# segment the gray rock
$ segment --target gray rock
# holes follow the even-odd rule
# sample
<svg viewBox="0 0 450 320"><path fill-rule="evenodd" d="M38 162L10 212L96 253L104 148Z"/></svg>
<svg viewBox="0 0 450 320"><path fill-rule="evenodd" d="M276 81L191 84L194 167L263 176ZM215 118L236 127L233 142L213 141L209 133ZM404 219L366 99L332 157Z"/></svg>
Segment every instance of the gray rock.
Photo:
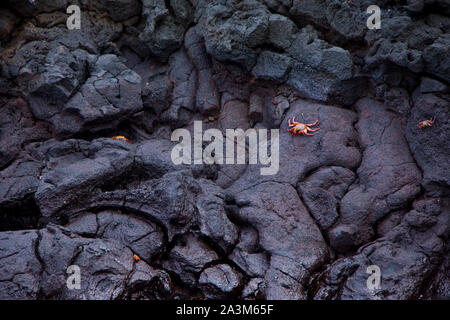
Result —
<svg viewBox="0 0 450 320"><path fill-rule="evenodd" d="M11 33L17 21L18 20L16 15L10 10L0 10L0 40L6 39Z"/></svg>
<svg viewBox="0 0 450 320"><path fill-rule="evenodd" d="M340 167L330 167L321 169L308 177L304 181L299 184L297 188L302 197L306 205L321 229L325 230L331 227L336 221L339 215L338 212L338 206L340 201L347 191L349 186L354 181L354 173L347 169Z"/></svg>
<svg viewBox="0 0 450 320"><path fill-rule="evenodd" d="M425 5L424 0L409 0L407 1L408 5L405 7L409 10L413 12L421 12L424 8Z"/></svg>
<svg viewBox="0 0 450 320"><path fill-rule="evenodd" d="M76 130L103 129L100 122L95 127L93 121L98 120L102 116L99 109L88 108L86 100L81 96L79 91L91 72L94 72L96 61L100 51L107 51L114 46L111 41L121 29L121 26L105 19L97 19L82 11L82 29L74 31L63 28L55 27L54 24L62 17L63 13L53 13L45 14L38 19L26 24L18 31L18 36L28 40L17 44L11 54L6 55L2 67L2 74L10 81L17 82L35 117L40 120L49 121L56 127L58 134L67 135L79 132ZM125 73L117 80L131 93L125 92L121 95L129 100L113 107L123 108L117 114L119 118L134 111L134 107L140 108L140 96L133 95L133 77ZM114 119L115 113L110 110L114 105L110 103L102 103L108 98L114 99L111 95L106 98L97 93L93 95L91 91L89 103L103 105L110 105L108 120ZM46 0L32 3L33 7L45 6ZM77 94L77 105L66 105L69 101L74 99ZM65 9L66 1L54 3L58 6L64 4ZM108 94L117 94L119 93L109 89ZM111 125L118 124L114 120ZM132 110L122 110L131 107ZM109 74L108 78L114 77Z"/></svg>
<svg viewBox="0 0 450 320"><path fill-rule="evenodd" d="M93 132L116 126L127 117L136 112L142 110L140 76L132 70L127 69L125 65L121 63L117 56L109 54L100 56L94 66L91 75L78 92L69 100L62 111L51 117L50 121L54 124L57 132L63 135L68 135L82 131L89 131ZM113 119L101 125L101 119ZM93 106L98 106L94 110Z"/></svg>
<svg viewBox="0 0 450 320"><path fill-rule="evenodd" d="M140 261L135 264L135 269L130 276L128 284L129 287L128 292L130 299L138 299L142 298L147 299L156 299L160 300L169 298L171 296L173 289L173 284L169 275L165 271L153 268L142 261Z"/></svg>
<svg viewBox="0 0 450 320"><path fill-rule="evenodd" d="M218 0L207 4L201 21L202 25L201 29L205 42L207 52L219 60L228 60L241 63L249 69L254 65L256 58L256 52L254 48L264 43L269 29L269 12L264 5L257 1L253 0L247 0L240 2L234 2L231 0Z"/></svg>
<svg viewBox="0 0 450 320"><path fill-rule="evenodd" d="M145 22L145 27L139 35L139 39L147 45L152 54L163 59L167 59L170 54L181 46L183 42L183 38L185 30L185 23L191 19L189 12L191 10L191 6L188 1L170 1L173 2L177 2L180 7L175 9L175 17L169 11L174 7L167 8L164 0L148 0L143 2L142 15Z"/></svg>
<svg viewBox="0 0 450 320"><path fill-rule="evenodd" d="M385 109L383 105L371 99L362 99L357 104L360 119L357 124L360 135L360 142L364 150L361 164L357 172L359 180L353 185L342 199L340 206L341 211L339 225L329 231L330 244L337 250L342 252L359 246L371 240L374 234L373 225L392 210L403 207L417 195L420 191L421 174L415 163L403 134L399 119Z"/></svg>
<svg viewBox="0 0 450 320"><path fill-rule="evenodd" d="M448 123L449 105L449 96L441 98L433 94L421 94L417 91L414 96L414 104L407 122L406 131L406 136L412 152L417 163L423 171L423 186L429 194L448 194L448 187L450 183L448 172L449 170L449 164L447 160L450 149L448 133L449 121ZM420 129L418 125L420 121L429 120L435 120L433 126Z"/></svg>
<svg viewBox="0 0 450 320"><path fill-rule="evenodd" d="M433 19L435 22L427 23L423 21L415 21L408 15L391 10L383 20L383 27L379 30L372 30L368 32L365 37L366 41L371 45L365 58L366 68L370 69L379 68L391 64L406 68L416 73L426 71L436 76L448 81L446 78L446 63L448 56L443 48L446 47L447 38L441 25L446 20L437 16Z"/></svg>
<svg viewBox="0 0 450 320"><path fill-rule="evenodd" d="M265 284L264 279L258 278L254 278L249 281L245 287L242 292L242 298L248 300L252 300L263 299L265 295Z"/></svg>
<svg viewBox="0 0 450 320"><path fill-rule="evenodd" d="M1 299L10 300L15 299L19 300L30 299L35 299L39 291L40 278L40 274L42 267L38 259L35 254L36 244L38 237L37 231L26 231L4 232L0 233L0 295Z"/></svg>
<svg viewBox="0 0 450 320"><path fill-rule="evenodd" d="M129 144L109 139L99 139L91 143L81 140L67 140L63 142L52 140L37 146L33 152L50 155L45 168L42 172L42 177L35 195L37 203L43 215L47 217L54 216L62 209L69 210L70 206L79 204L80 200L86 200L86 196L97 186L104 185L107 180L117 178L131 168L133 163L133 147Z"/></svg>
<svg viewBox="0 0 450 320"><path fill-rule="evenodd" d="M425 62L425 67L427 71L436 76L450 83L450 72L449 68L450 62L450 55L447 49L450 45L450 35L446 34L439 38L432 44L425 49L423 53L424 58Z"/></svg>
<svg viewBox="0 0 450 320"><path fill-rule="evenodd" d="M43 167L41 163L30 158L25 157L17 160L0 172L0 177L1 181L0 188L0 205L13 205L22 203L36 192L40 183L40 178Z"/></svg>
<svg viewBox="0 0 450 320"><path fill-rule="evenodd" d="M257 94L255 93L250 96L249 105L249 111L248 116L249 120L256 122L261 122L263 119L263 102L262 98Z"/></svg>
<svg viewBox="0 0 450 320"><path fill-rule="evenodd" d="M44 12L49 12L57 10L63 10L68 7L69 0L33 0L9 0L9 4L19 12L24 15L33 15Z"/></svg>
<svg viewBox="0 0 450 320"><path fill-rule="evenodd" d="M406 89L400 88L391 88L384 93L384 102L388 108L396 113L401 115L402 117L406 117L407 114L409 114L411 108L410 105L410 101L409 94Z"/></svg>
<svg viewBox="0 0 450 320"><path fill-rule="evenodd" d="M52 225L48 225L46 229L38 230L7 232L0 232L3 250L10 250L2 254L0 261L1 279L0 283L2 299L35 299L39 298L52 299L114 299L124 295L128 292L127 280L133 270L133 259L132 252L127 248L115 242L77 237L67 229ZM81 289L69 289L66 284L69 276L67 270L70 265L75 265L79 267L81 272Z"/></svg>
<svg viewBox="0 0 450 320"><path fill-rule="evenodd" d="M355 98L360 94L361 88L364 84L363 80L356 80L354 76L353 63L349 52L339 47L334 47L319 38L317 33L310 25L294 36L294 39L288 51L290 55L294 60L291 71L289 75L288 83L297 89L300 93L306 97L321 101L326 101L336 99L339 103L348 104L353 104ZM351 95L345 94L351 87L353 91Z"/></svg>
<svg viewBox="0 0 450 320"><path fill-rule="evenodd" d="M421 81L420 87L420 91L422 94L440 92L445 92L448 88L448 86L441 82L427 77L423 77Z"/></svg>
<svg viewBox="0 0 450 320"><path fill-rule="evenodd" d="M230 261L231 260L249 276L252 277L263 277L265 274L269 266L268 259L267 255L263 252L261 250L259 246L259 240L257 231L255 229L247 227L248 228L241 228L241 230L238 244L236 246L233 251L229 256Z"/></svg>
<svg viewBox="0 0 450 320"><path fill-rule="evenodd" d="M352 125L356 120L356 114L350 110L308 102L304 100L297 99L291 103L284 117L284 121L280 128L279 147L279 170L275 175L261 176L260 171L261 165L249 165L244 173L226 190L228 194L233 195L237 194L243 190L248 189L262 182L273 182L288 183L295 185L309 173L323 166L338 166L350 169L354 169L359 165L361 156L360 151L357 147L357 133ZM287 119L294 116L297 121L309 123L319 120L317 127L321 127L314 136L291 136L287 130Z"/></svg>
<svg viewBox="0 0 450 320"><path fill-rule="evenodd" d="M188 234L180 240L170 252L167 260L163 264L164 268L177 274L182 282L191 286L195 286L196 284L197 275L204 269L205 265L218 259L218 255L203 242L192 235Z"/></svg>
<svg viewBox="0 0 450 320"><path fill-rule="evenodd" d="M236 196L236 202L239 207L238 218L254 226L259 233L259 243L262 249L270 255L270 266L265 276L267 289L266 294L268 299L287 299L295 297L300 298L305 294L302 286L309 272L321 265L327 259L328 250L320 232L298 197L294 189L288 185L269 182L260 184L249 190L245 190ZM284 277L289 286L279 281L279 277Z"/></svg>
<svg viewBox="0 0 450 320"><path fill-rule="evenodd" d="M282 81L285 80L290 70L291 60L288 56L283 55L268 51L263 51L258 57L257 62L252 71L258 78L273 80L278 80Z"/></svg>
<svg viewBox="0 0 450 320"><path fill-rule="evenodd" d="M156 255L160 253L164 244L164 235L162 230L152 222L143 220L136 217L115 212L104 211L96 215L85 215L81 217L65 226L67 228L82 235L104 239L112 239L128 247L142 259L149 261Z"/></svg>
<svg viewBox="0 0 450 320"><path fill-rule="evenodd" d="M235 249L229 257L233 262L243 270L244 270L247 275L251 277L260 277L264 276L269 266L266 255L263 253L249 253L239 249Z"/></svg>
<svg viewBox="0 0 450 320"><path fill-rule="evenodd" d="M280 2L285 6L287 6L290 14L295 17L293 18L299 23L306 20L312 20L316 24L322 27L328 27L328 23L326 15L328 2L327 1L321 0L316 1L314 0L306 0L302 2L290 1L286 1L282 0L278 2Z"/></svg>
<svg viewBox="0 0 450 320"><path fill-rule="evenodd" d="M219 96L212 74L210 59L207 54L204 45L202 37L198 33L196 28L190 28L186 34L185 41L185 45L187 49L187 52L190 58L197 70L198 76L198 85L196 95L196 107L203 115L213 115L217 114L220 108L219 100Z"/></svg>
<svg viewBox="0 0 450 320"><path fill-rule="evenodd" d="M241 279L238 273L232 269L229 265L225 264L219 264L219 265L208 268L203 271L200 276L199 281L200 285L207 298L215 298L227 296L233 296L237 291L241 285Z"/></svg>
<svg viewBox="0 0 450 320"><path fill-rule="evenodd" d="M225 211L224 202L225 196L221 188L210 181L205 179L202 179L198 182L203 193L197 197L196 207L198 211L200 230L199 230L202 235L212 240L220 246L224 251L228 251L235 243L238 237L238 229L228 218Z"/></svg>
<svg viewBox="0 0 450 320"><path fill-rule="evenodd" d="M0 126L3 130L0 130L0 168L4 168L13 162L20 153L22 144L23 146L36 140L47 139L51 138L50 129L45 122L37 121L34 118L28 107L27 103L21 98L17 98L15 99L6 99L2 102L0 99Z"/></svg>
<svg viewBox="0 0 450 320"><path fill-rule="evenodd" d="M336 0L328 0L319 2L326 2L327 6L323 11L325 13L327 21L331 29L338 33L339 36L347 40L362 40L367 31L367 20L369 16L366 12L367 8L374 3L367 0L348 2ZM377 4L382 5L378 0Z"/></svg>
<svg viewBox="0 0 450 320"><path fill-rule="evenodd" d="M290 46L292 39L292 35L297 32L297 28L295 24L288 18L284 16L280 15L275 15L269 15L269 30L268 41L275 46L279 48L286 49Z"/></svg>
<svg viewBox="0 0 450 320"><path fill-rule="evenodd" d="M162 114L162 120L173 123L177 127L187 124L191 117L191 112L195 111L195 87L198 78L193 66L184 50L180 50L172 55L169 60L169 75L172 82L173 80L173 90L170 108Z"/></svg>
<svg viewBox="0 0 450 320"><path fill-rule="evenodd" d="M122 21L131 18L131 17L139 15L141 11L141 2L137 0L96 0L92 1L82 0L83 7L102 13L107 12L109 17L115 21Z"/></svg>
<svg viewBox="0 0 450 320"><path fill-rule="evenodd" d="M196 299L448 299L449 192L448 169L448 84L448 39L450 5L447 0L409 0L402 3L388 0L243 0L80 0L76 1L20 0L3 3L0 17L0 299L128 299L145 300ZM262 175L262 163L175 165L170 157L175 143L169 140L173 129L186 128L191 134L196 120L202 120L204 129L280 130L279 148L272 151L274 174ZM286 129L291 117L302 123L318 122L313 136L292 136ZM81 5L81 30L70 30L66 28L68 4ZM367 6L375 4L382 9L381 30L367 29ZM378 265L381 270L381 289L367 289L368 265ZM67 266L81 267L81 289L67 289ZM419 121L434 119L432 126L419 129ZM125 135L131 143L107 137Z"/></svg>
<svg viewBox="0 0 450 320"><path fill-rule="evenodd" d="M319 277L317 290L313 294L314 299L368 299L372 300L399 299L417 299L421 294L422 284L438 267L438 258L445 249L445 244L440 236L449 230L448 219L444 218L448 212L448 204L442 203L436 199L420 200L414 204L416 208L405 215L402 222L385 236L361 248L356 255L338 260L331 264ZM380 268L381 280L380 289L368 290L366 284L368 276L366 268L374 264Z"/></svg>
<svg viewBox="0 0 450 320"><path fill-rule="evenodd" d="M429 299L434 299L445 300L449 298L450 286L449 287L450 281L450 276L449 271L450 263L448 255L446 255L443 260L436 274L431 281L428 288L425 293L424 298Z"/></svg>

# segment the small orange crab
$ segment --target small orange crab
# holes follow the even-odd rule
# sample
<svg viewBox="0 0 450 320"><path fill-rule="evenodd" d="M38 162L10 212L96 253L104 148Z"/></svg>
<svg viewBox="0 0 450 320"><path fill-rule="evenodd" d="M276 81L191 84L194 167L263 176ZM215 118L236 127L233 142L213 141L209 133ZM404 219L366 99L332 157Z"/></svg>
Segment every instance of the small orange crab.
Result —
<svg viewBox="0 0 450 320"><path fill-rule="evenodd" d="M289 128L286 130L288 131L293 135L302 135L300 134L307 135L315 135L307 132L313 132L319 130L320 128L313 129L309 128L315 125L316 125L319 120L316 120L314 123L310 124L306 124L298 122L295 121L295 115L292 119L292 124L290 118L288 121Z"/></svg>
<svg viewBox="0 0 450 320"><path fill-rule="evenodd" d="M136 262L140 261L141 259L137 254L133 254L133 257Z"/></svg>
<svg viewBox="0 0 450 320"><path fill-rule="evenodd" d="M434 122L434 118L432 119L420 121L418 124L418 127L421 129L423 129L427 127L431 127L432 126Z"/></svg>
<svg viewBox="0 0 450 320"><path fill-rule="evenodd" d="M129 143L131 143L131 141L125 137L123 136L113 136L115 137L111 137L111 139L119 141L123 141Z"/></svg>

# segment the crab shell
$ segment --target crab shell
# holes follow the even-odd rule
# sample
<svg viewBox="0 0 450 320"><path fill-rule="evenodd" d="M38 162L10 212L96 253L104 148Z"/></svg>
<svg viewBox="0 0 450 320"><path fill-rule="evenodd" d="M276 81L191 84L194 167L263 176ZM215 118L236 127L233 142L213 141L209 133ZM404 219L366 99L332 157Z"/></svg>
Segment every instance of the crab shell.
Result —
<svg viewBox="0 0 450 320"><path fill-rule="evenodd" d="M110 137L114 140L128 142L126 143L131 143L131 141L125 137L123 136L113 136L115 137Z"/></svg>
<svg viewBox="0 0 450 320"><path fill-rule="evenodd" d="M308 128L305 124L302 123L298 124L291 129L295 129L297 131L301 131L305 129L306 128Z"/></svg>
<svg viewBox="0 0 450 320"><path fill-rule="evenodd" d="M307 128L309 127L304 124L301 123L293 127L288 129L288 131L292 133L293 134L300 134L300 132L301 132Z"/></svg>
<svg viewBox="0 0 450 320"><path fill-rule="evenodd" d="M433 125L434 121L430 120L423 120L425 121L420 121L418 125L419 127L420 128L431 127Z"/></svg>

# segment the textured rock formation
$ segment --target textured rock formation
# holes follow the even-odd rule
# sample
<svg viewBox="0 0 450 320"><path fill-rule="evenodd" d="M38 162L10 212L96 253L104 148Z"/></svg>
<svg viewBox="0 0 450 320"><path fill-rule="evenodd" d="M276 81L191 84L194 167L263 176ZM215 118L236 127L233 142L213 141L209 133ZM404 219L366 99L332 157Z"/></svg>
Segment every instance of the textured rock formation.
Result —
<svg viewBox="0 0 450 320"><path fill-rule="evenodd" d="M450 156L450 6L447 0L301 0L94 0L10 0L0 4L0 299L449 299ZM279 168L274 175L260 175L263 162L252 163L248 157L240 164L187 162L179 165L172 162L173 130L186 129L194 137L194 121L202 121L203 130L225 135L228 129L279 130ZM286 129L293 116L302 123L318 122L314 136L292 136ZM68 30L66 8L73 3L81 9L81 29ZM381 29L367 29L368 6L377 4L381 9ZM367 288L368 267L376 265L381 272L380 288ZM80 289L66 286L75 265L81 272ZM227 137L224 147L238 144ZM430 126L418 127L426 119ZM249 150L250 143L239 144ZM111 137L125 136L128 141Z"/></svg>

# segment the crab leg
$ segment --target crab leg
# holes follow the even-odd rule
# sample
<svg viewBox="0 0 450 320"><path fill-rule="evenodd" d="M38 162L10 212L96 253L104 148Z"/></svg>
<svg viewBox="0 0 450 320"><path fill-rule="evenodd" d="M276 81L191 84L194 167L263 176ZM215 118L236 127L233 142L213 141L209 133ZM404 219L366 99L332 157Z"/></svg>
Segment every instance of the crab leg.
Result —
<svg viewBox="0 0 450 320"><path fill-rule="evenodd" d="M313 132L318 130L321 128L317 128L313 129L308 128L308 131Z"/></svg>
<svg viewBox="0 0 450 320"><path fill-rule="evenodd" d="M296 125L293 120L294 119L296 118L294 116L292 120L290 118L289 121L289 127L292 127Z"/></svg>
<svg viewBox="0 0 450 320"><path fill-rule="evenodd" d="M299 125L300 123L296 121L295 120L295 116L293 116L292 121L293 125Z"/></svg>
<svg viewBox="0 0 450 320"><path fill-rule="evenodd" d="M314 123L310 124L307 124L307 126L314 126L316 124L318 124L316 123L320 120L317 119Z"/></svg>
<svg viewBox="0 0 450 320"><path fill-rule="evenodd" d="M311 134L307 132L304 132L304 134L309 136L313 136L315 134Z"/></svg>

